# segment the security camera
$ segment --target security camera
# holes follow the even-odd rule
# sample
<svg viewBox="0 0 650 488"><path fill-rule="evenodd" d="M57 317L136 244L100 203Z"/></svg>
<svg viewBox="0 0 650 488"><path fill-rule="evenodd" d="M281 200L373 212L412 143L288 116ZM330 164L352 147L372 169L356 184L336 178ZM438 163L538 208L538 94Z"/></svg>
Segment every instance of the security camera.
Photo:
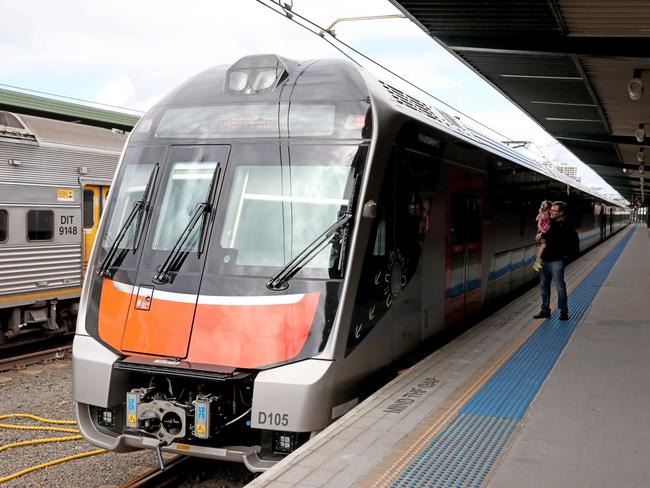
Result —
<svg viewBox="0 0 650 488"><path fill-rule="evenodd" d="M635 132L634 134L637 141L638 142L640 143L644 141L645 137L645 131L643 127L639 127Z"/></svg>
<svg viewBox="0 0 650 488"><path fill-rule="evenodd" d="M643 93L643 85L642 81L640 77L636 77L631 79L627 86L628 91L630 99L635 100L639 99Z"/></svg>

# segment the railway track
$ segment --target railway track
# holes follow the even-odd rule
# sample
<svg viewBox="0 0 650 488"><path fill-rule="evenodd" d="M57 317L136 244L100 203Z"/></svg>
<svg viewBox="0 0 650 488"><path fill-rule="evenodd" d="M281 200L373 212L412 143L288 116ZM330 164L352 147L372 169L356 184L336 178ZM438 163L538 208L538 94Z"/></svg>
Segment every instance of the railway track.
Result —
<svg viewBox="0 0 650 488"><path fill-rule="evenodd" d="M5 358L0 358L0 372L23 367L33 364L61 359L72 353L72 345L66 345L44 350L31 352Z"/></svg>
<svg viewBox="0 0 650 488"><path fill-rule="evenodd" d="M191 457L177 455L166 462L164 472L157 468L153 468L122 485L120 488L138 488L161 487L168 487L175 486L184 481L187 475L187 469L191 462Z"/></svg>

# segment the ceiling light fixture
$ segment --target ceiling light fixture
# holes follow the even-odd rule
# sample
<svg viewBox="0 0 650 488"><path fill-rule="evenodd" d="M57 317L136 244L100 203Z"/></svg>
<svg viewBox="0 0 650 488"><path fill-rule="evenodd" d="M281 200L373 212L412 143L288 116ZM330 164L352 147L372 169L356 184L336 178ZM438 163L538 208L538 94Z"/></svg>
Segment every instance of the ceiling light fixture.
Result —
<svg viewBox="0 0 650 488"><path fill-rule="evenodd" d="M641 79L641 69L635 69L633 72L633 77L628 83L627 87L629 96L631 100L638 100L643 93L643 83Z"/></svg>
<svg viewBox="0 0 650 488"><path fill-rule="evenodd" d="M567 76L556 76L534 75L530 75L508 74L500 74L499 76L503 78L520 79L529 79L552 80L579 81L582 81L583 77Z"/></svg>

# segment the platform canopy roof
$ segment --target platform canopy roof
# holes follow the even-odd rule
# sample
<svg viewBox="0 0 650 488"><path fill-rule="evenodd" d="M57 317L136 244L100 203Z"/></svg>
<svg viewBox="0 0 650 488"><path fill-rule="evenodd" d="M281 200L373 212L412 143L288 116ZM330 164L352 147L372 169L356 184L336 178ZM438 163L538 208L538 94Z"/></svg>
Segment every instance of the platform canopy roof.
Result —
<svg viewBox="0 0 650 488"><path fill-rule="evenodd" d="M103 109L85 105L4 89L0 89L0 110L29 115L34 115L51 119L67 121L104 128L130 131L139 120L139 116L117 111Z"/></svg>
<svg viewBox="0 0 650 488"><path fill-rule="evenodd" d="M645 183L643 159L650 164L650 0L391 0L392 3L447 49L522 109L629 201L650 201L650 185ZM627 86L633 78L639 78L645 87L638 99L632 100ZM634 133L641 127L648 135L639 143Z"/></svg>

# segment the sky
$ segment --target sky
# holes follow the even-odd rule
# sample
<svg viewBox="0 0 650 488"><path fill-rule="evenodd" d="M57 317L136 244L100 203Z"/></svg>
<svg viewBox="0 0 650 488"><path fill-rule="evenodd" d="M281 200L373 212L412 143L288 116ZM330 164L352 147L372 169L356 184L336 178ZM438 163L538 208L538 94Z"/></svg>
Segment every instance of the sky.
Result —
<svg viewBox="0 0 650 488"><path fill-rule="evenodd" d="M107 2L72 0L61 2L0 0L0 54L0 88L18 87L137 110L144 112L180 83L211 66L231 63L248 54L273 53L297 60L344 56L325 41L253 0L187 0L183 2L167 0L114 0ZM582 182L607 194L617 193L522 112L406 18L338 23L335 29L337 37L461 112L497 131L506 139L533 141L532 152L579 167ZM293 11L326 28L337 18L347 17L398 14L397 9L386 0L283 0L293 4ZM407 88L411 95L449 111L441 102L428 99L414 88ZM389 75L363 60L363 64L376 76L393 81Z"/></svg>

